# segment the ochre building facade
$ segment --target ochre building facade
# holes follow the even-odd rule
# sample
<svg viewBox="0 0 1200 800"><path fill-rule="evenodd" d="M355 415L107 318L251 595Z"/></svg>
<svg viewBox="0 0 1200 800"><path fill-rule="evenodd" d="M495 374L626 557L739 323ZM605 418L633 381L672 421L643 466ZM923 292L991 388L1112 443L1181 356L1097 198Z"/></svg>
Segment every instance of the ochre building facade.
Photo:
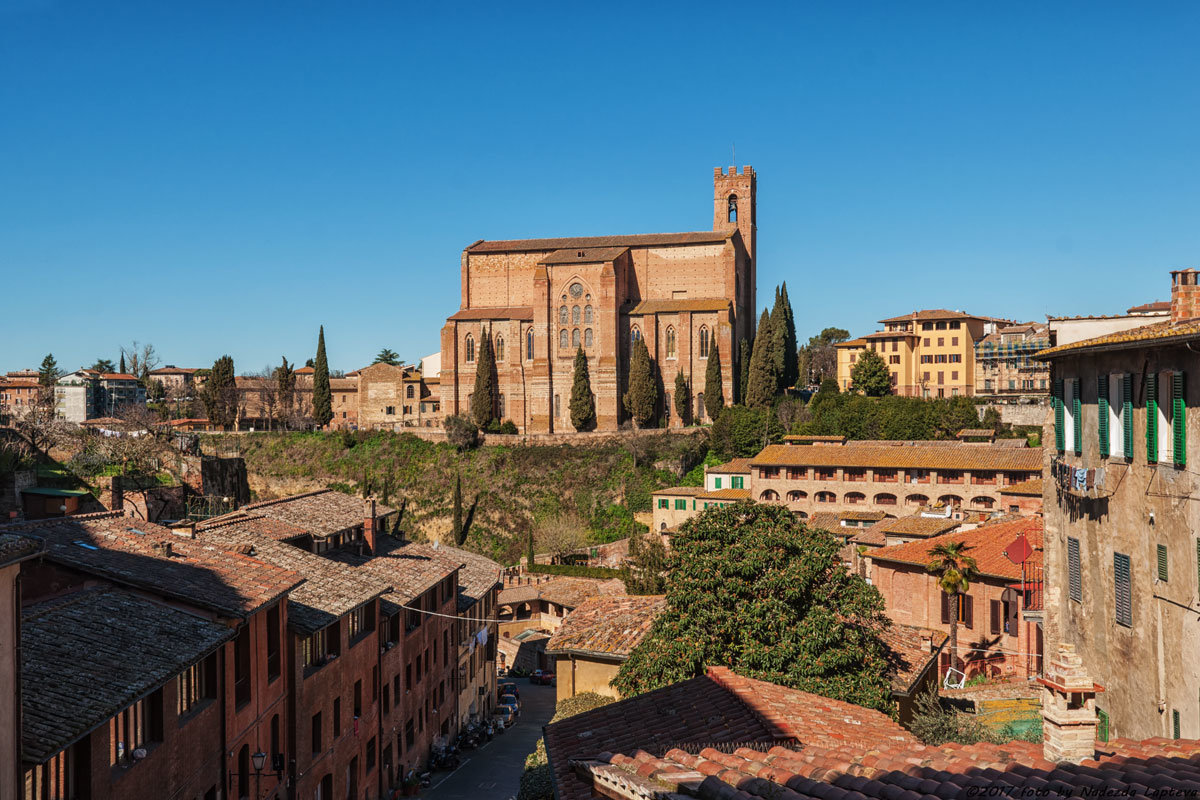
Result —
<svg viewBox="0 0 1200 800"><path fill-rule="evenodd" d="M755 171L747 167L714 170L714 222L712 231L660 234L476 242L464 250L461 260L462 304L441 329L441 410L446 416L468 412L484 336L492 339L498 389L496 416L529 433L571 432L569 405L575 353L581 346L587 357L598 430L616 430L627 417L621 401L625 389L632 341L644 339L660 381L659 416L673 426L682 424L674 408L675 377L680 372L689 380L692 414L702 419L706 361L714 347L720 349L725 402L731 402L738 346L753 330L756 287L755 250Z"/></svg>

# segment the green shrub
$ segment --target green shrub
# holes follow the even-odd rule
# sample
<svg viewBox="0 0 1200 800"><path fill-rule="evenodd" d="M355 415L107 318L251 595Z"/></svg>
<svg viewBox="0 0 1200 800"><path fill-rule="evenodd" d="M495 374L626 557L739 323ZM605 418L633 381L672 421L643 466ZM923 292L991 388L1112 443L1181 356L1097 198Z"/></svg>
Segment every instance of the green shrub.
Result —
<svg viewBox="0 0 1200 800"><path fill-rule="evenodd" d="M620 578L624 574L622 570L600 567L592 567L581 565L552 565L536 564L526 570L530 573L556 575L575 577L603 579Z"/></svg>
<svg viewBox="0 0 1200 800"><path fill-rule="evenodd" d="M479 429L472 420L462 415L455 415L446 418L444 425L448 442L459 450L469 450L475 448L479 442Z"/></svg>

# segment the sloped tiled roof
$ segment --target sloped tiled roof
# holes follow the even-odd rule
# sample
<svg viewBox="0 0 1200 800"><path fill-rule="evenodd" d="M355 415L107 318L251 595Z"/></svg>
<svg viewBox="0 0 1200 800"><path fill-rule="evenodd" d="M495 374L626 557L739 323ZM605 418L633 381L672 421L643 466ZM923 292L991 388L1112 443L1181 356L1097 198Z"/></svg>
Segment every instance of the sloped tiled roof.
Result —
<svg viewBox="0 0 1200 800"><path fill-rule="evenodd" d="M394 614L459 569L463 563L454 552L427 544L400 540L382 533L377 539L377 554L373 556L359 555L342 550L332 553L330 557L387 583L392 587L393 593L383 598L381 604L385 614Z"/></svg>
<svg viewBox="0 0 1200 800"><path fill-rule="evenodd" d="M937 320L963 319L997 320L997 318L968 314L961 311L942 309L925 309L912 312L896 317L878 320L881 324L912 321L915 317L916 321Z"/></svg>
<svg viewBox="0 0 1200 800"><path fill-rule="evenodd" d="M873 550L870 554L871 559L877 562L895 562L923 566L930 562L930 549L942 543L963 542L968 546L965 554L975 559L978 573L1008 580L1021 580L1021 567L1005 555L1006 549L1022 534L1036 550L1029 563L1040 564L1043 539L1043 522L1039 516L981 526L967 531L954 532L926 539Z"/></svg>
<svg viewBox="0 0 1200 800"><path fill-rule="evenodd" d="M502 604L520 603L540 599L573 609L579 606L588 598L599 594L624 595L624 585L619 580L607 581L580 578L556 577L544 582L508 587L501 590L498 602Z"/></svg>
<svg viewBox="0 0 1200 800"><path fill-rule="evenodd" d="M680 496L697 497L706 493L706 490L701 486L674 486L655 490L651 495L661 495Z"/></svg>
<svg viewBox="0 0 1200 800"><path fill-rule="evenodd" d="M889 675L892 691L908 696L917 682L933 664L939 651L948 639L948 633L893 623L880 634L889 652L890 671Z"/></svg>
<svg viewBox="0 0 1200 800"><path fill-rule="evenodd" d="M707 468L707 473L728 474L749 474L751 469L750 466L751 462L751 458L736 458L723 464Z"/></svg>
<svg viewBox="0 0 1200 800"><path fill-rule="evenodd" d="M533 310L531 306L511 306L509 307L483 307L462 309L447 318L451 320L464 321L479 320L533 320Z"/></svg>
<svg viewBox="0 0 1200 800"><path fill-rule="evenodd" d="M135 700L153 690L236 635L233 628L191 613L157 603L133 593L114 589L89 589L27 607L22 613L21 654L22 757L40 764L106 721Z"/></svg>
<svg viewBox="0 0 1200 800"><path fill-rule="evenodd" d="M293 571L201 541L181 537L156 524L121 516L118 511L97 514L69 516L5 526L4 531L42 539L47 560L122 584L176 598L199 607L242 618L271 603L304 581L302 577Z"/></svg>
<svg viewBox="0 0 1200 800"><path fill-rule="evenodd" d="M705 231L691 232L555 238L480 241L465 249L470 253L544 251L568 249L647 247L715 243L719 243L728 239L737 231L733 228L725 231Z"/></svg>
<svg viewBox="0 0 1200 800"><path fill-rule="evenodd" d="M705 492L697 497L700 499L705 500L738 501L750 499L750 490L746 489L726 488Z"/></svg>
<svg viewBox="0 0 1200 800"><path fill-rule="evenodd" d="M281 521L299 528L316 537L328 536L361 525L370 514L370 502L358 497L327 489L249 504L236 513L251 514ZM392 514L394 509L376 502L375 511L377 518Z"/></svg>
<svg viewBox="0 0 1200 800"><path fill-rule="evenodd" d="M288 595L288 625L304 635L313 633L335 622L339 617L389 591L389 584L370 575L359 573L350 567L261 533L255 519L203 527L198 533L200 540L226 548L247 548L255 558L296 573L306 580Z"/></svg>
<svg viewBox="0 0 1200 800"><path fill-rule="evenodd" d="M1042 496L1043 492L1043 481L1041 477L1037 477L1005 487L1000 490L1000 495Z"/></svg>
<svg viewBox="0 0 1200 800"><path fill-rule="evenodd" d="M1190 341L1200 338L1200 319L1192 319L1177 323L1167 320L1054 347L1039 351L1033 357L1040 360L1048 360L1055 357L1072 354L1142 346L1155 346Z"/></svg>
<svg viewBox="0 0 1200 800"><path fill-rule="evenodd" d="M969 428L961 430L957 433L958 438L974 438L995 437L995 431L987 428Z"/></svg>
<svg viewBox="0 0 1200 800"><path fill-rule="evenodd" d="M623 246L614 246L612 247L572 248L558 250L543 258L539 263L552 265L557 264L576 263L580 264L610 262L626 252L630 248Z"/></svg>
<svg viewBox="0 0 1200 800"><path fill-rule="evenodd" d="M599 655L623 660L638 645L649 631L655 618L665 606L665 596L592 596L568 614L547 645L547 652L569 652Z"/></svg>
<svg viewBox="0 0 1200 800"><path fill-rule="evenodd" d="M1133 314L1147 312L1169 312L1171 307L1170 301L1156 301L1132 307L1127 310L1126 314Z"/></svg>
<svg viewBox="0 0 1200 800"><path fill-rule="evenodd" d="M10 534L0 534L0 567L19 561L37 554L41 549L42 545L39 540Z"/></svg>
<svg viewBox="0 0 1200 800"><path fill-rule="evenodd" d="M1014 448L962 443L943 445L916 444L909 446L888 446L867 444L848 443L840 447L786 444L770 445L752 459L753 466L805 466L966 470L1007 470L1040 471L1042 467L1042 448Z"/></svg>
<svg viewBox="0 0 1200 800"><path fill-rule="evenodd" d="M926 538L947 533L958 527L963 523L952 518L942 517L926 517L919 514L909 516L882 520L869 528L866 532L898 536L913 536ZM865 541L861 543L873 543Z"/></svg>
<svg viewBox="0 0 1200 800"><path fill-rule="evenodd" d="M202 529L237 523L240 530L261 535L276 541L284 542L310 535L305 529L279 520L240 511L201 523L198 528Z"/></svg>
<svg viewBox="0 0 1200 800"><path fill-rule="evenodd" d="M814 435L790 434L783 437L784 442L795 444L811 443L820 442L834 444L840 444L846 441L845 435ZM743 459L748 461L751 459Z"/></svg>
<svg viewBox="0 0 1200 800"><path fill-rule="evenodd" d="M699 298L695 299L665 299L643 300L631 308L623 309L624 313L630 316L639 316L651 314L689 312L718 312L728 310L731 303L727 300L718 298L710 299Z"/></svg>

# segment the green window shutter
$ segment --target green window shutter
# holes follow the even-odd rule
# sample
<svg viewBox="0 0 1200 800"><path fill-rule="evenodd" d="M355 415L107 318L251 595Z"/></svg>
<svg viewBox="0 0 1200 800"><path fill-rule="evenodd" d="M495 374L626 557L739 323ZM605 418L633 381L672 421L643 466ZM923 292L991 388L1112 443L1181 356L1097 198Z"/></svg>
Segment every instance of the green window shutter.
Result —
<svg viewBox="0 0 1200 800"><path fill-rule="evenodd" d="M723 479L719 477L714 477L714 488L719 491L722 487L721 484Z"/></svg>
<svg viewBox="0 0 1200 800"><path fill-rule="evenodd" d="M1070 599L1076 602L1082 602L1082 592L1080 546L1079 540L1072 537L1067 538L1069 590Z"/></svg>
<svg viewBox="0 0 1200 800"><path fill-rule="evenodd" d="M1166 546L1162 544L1156 545L1157 569L1157 576L1159 581L1164 582L1168 582L1168 555Z"/></svg>
<svg viewBox="0 0 1200 800"><path fill-rule="evenodd" d="M1105 375L1100 375L1097 382L1098 400L1097 406L1098 412L1099 451L1102 458L1110 456L1109 427L1109 377Z"/></svg>
<svg viewBox="0 0 1200 800"><path fill-rule="evenodd" d="M1080 380L1077 378L1073 380L1072 404L1073 422L1074 451L1076 455L1082 455L1082 417L1081 400L1082 388Z"/></svg>
<svg viewBox="0 0 1200 800"><path fill-rule="evenodd" d="M1128 627L1132 627L1131 579L1131 563L1128 555L1114 552L1114 602L1115 620L1118 624Z"/></svg>
<svg viewBox="0 0 1200 800"><path fill-rule="evenodd" d="M1105 743L1109 740L1109 719L1108 714L1097 707L1096 711L1098 722L1097 737L1100 742Z"/></svg>
<svg viewBox="0 0 1200 800"><path fill-rule="evenodd" d="M1186 466L1186 430L1185 373L1176 371L1172 375L1172 420L1173 432L1173 461L1176 466Z"/></svg>
<svg viewBox="0 0 1200 800"><path fill-rule="evenodd" d="M1158 463L1157 431L1158 406L1157 401L1157 375L1153 373L1146 373L1146 450L1148 463Z"/></svg>
<svg viewBox="0 0 1200 800"><path fill-rule="evenodd" d="M1177 709L1172 711L1173 729L1173 738L1177 740L1181 738L1181 726L1180 713Z"/></svg>
<svg viewBox="0 0 1200 800"><path fill-rule="evenodd" d="M1064 381L1060 378L1056 378L1054 384L1054 392L1052 400L1054 405L1055 423L1055 436L1056 450L1060 453L1064 452L1065 448L1064 416Z"/></svg>
<svg viewBox="0 0 1200 800"><path fill-rule="evenodd" d="M1122 409L1121 413L1123 438L1123 456L1127 459L1131 459L1133 455L1133 427L1132 404L1132 374L1124 374L1122 378Z"/></svg>

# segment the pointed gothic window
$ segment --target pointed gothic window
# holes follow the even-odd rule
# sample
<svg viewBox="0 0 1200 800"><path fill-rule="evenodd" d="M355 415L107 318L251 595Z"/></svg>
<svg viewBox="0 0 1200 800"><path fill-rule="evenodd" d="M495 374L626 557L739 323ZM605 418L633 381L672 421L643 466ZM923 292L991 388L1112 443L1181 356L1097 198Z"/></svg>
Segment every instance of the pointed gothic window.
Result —
<svg viewBox="0 0 1200 800"><path fill-rule="evenodd" d="M505 357L504 340L501 335L497 335L495 347L496 353L496 361L503 361Z"/></svg>
<svg viewBox="0 0 1200 800"><path fill-rule="evenodd" d="M581 318L581 311L580 306L576 305L571 308L571 323L575 325L580 324Z"/></svg>
<svg viewBox="0 0 1200 800"><path fill-rule="evenodd" d="M572 332L572 339L571 344L572 348L578 348L580 345L580 330L576 328Z"/></svg>
<svg viewBox="0 0 1200 800"><path fill-rule="evenodd" d="M584 330L584 345L587 349L593 347L594 340L593 339L593 332L591 328L589 328Z"/></svg>
<svg viewBox="0 0 1200 800"><path fill-rule="evenodd" d="M733 223L737 222L738 209L737 206L737 198L736 194L731 194L728 199L728 222Z"/></svg>
<svg viewBox="0 0 1200 800"><path fill-rule="evenodd" d="M594 319L593 316L593 308L590 304L584 307L584 316L583 320L585 324L593 324Z"/></svg>
<svg viewBox="0 0 1200 800"><path fill-rule="evenodd" d="M666 358L676 358L676 334L673 327L668 327L666 333Z"/></svg>
<svg viewBox="0 0 1200 800"><path fill-rule="evenodd" d="M709 354L709 332L706 326L701 326L699 333L699 358L707 358Z"/></svg>
<svg viewBox="0 0 1200 800"><path fill-rule="evenodd" d="M564 350L568 347L569 343L569 334L567 329L561 329L559 337L559 343L560 349Z"/></svg>
<svg viewBox="0 0 1200 800"><path fill-rule="evenodd" d="M465 341L466 362L475 362L475 342L472 334L467 334Z"/></svg>
<svg viewBox="0 0 1200 800"><path fill-rule="evenodd" d="M561 305L559 311L559 324L568 324L568 309L566 305Z"/></svg>
<svg viewBox="0 0 1200 800"><path fill-rule="evenodd" d="M631 330L630 337L631 343L641 340L641 333L638 327L634 326Z"/></svg>
<svg viewBox="0 0 1200 800"><path fill-rule="evenodd" d="M525 356L527 360L534 358L534 333L532 328L528 328L526 334L526 352Z"/></svg>

